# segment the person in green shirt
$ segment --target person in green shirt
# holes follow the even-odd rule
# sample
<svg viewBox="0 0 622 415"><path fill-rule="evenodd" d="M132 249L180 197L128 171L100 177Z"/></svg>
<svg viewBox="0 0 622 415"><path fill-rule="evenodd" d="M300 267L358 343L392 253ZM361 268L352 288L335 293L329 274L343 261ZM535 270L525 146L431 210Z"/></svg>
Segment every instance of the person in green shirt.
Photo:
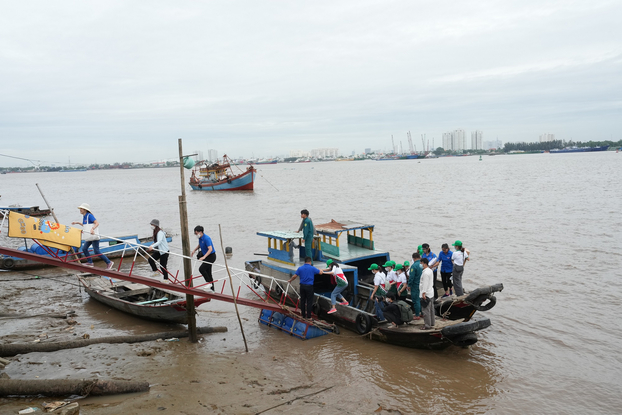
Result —
<svg viewBox="0 0 622 415"><path fill-rule="evenodd" d="M298 231L303 231L303 236L305 248L305 256L314 259L312 247L313 243L313 239L315 232L314 226L312 221L309 217L309 211L306 209L302 209L301 214L302 222Z"/></svg>
<svg viewBox="0 0 622 415"><path fill-rule="evenodd" d="M420 320L421 311L420 294L419 289L420 281L423 270L423 268L420 262L421 256L418 251L412 254L413 263L410 268L409 274L408 285L410 287L411 295L411 299L413 304L414 310L414 320Z"/></svg>

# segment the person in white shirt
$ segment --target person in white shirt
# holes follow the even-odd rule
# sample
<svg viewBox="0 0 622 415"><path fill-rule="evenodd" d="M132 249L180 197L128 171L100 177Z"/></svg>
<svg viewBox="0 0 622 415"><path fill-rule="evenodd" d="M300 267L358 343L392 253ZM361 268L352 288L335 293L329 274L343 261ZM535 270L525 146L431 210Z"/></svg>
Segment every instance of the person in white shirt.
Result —
<svg viewBox="0 0 622 415"><path fill-rule="evenodd" d="M462 296L464 292L462 284L462 279L464 267L464 263L469 260L469 251L462 247L462 243L460 240L456 240L452 246L454 246L456 251L452 255L451 259L453 264L452 275L453 283L456 295L457 296Z"/></svg>
<svg viewBox="0 0 622 415"><path fill-rule="evenodd" d="M367 269L373 272L374 276L374 288L370 295L370 299L374 301L375 307L375 313L379 321L384 321L385 319L383 312L384 306L384 298L387 294L386 285L386 277L384 273L380 270L378 264L373 264Z"/></svg>
<svg viewBox="0 0 622 415"><path fill-rule="evenodd" d="M422 258L420 262L423 269L420 282L420 292L424 326L420 328L423 330L429 330L434 328L435 322L434 300L433 273L429 267L427 258Z"/></svg>
<svg viewBox="0 0 622 415"><path fill-rule="evenodd" d="M165 232L159 227L159 219L153 219L150 223L153 230L153 243L147 250L150 255L148 261L155 276L163 275L166 281L168 278L167 264L169 256L169 250ZM158 259L160 263L160 267L157 267L155 262Z"/></svg>

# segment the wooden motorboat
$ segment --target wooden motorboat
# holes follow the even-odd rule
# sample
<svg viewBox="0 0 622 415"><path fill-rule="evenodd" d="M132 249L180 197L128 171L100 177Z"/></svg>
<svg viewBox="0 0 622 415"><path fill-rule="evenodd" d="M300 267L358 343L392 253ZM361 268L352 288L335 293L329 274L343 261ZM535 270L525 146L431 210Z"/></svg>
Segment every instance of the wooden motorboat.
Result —
<svg viewBox="0 0 622 415"><path fill-rule="evenodd" d="M115 309L143 318L155 321L171 323L187 324L186 295L174 292L139 284L122 281L113 282L109 278L91 274L78 275L79 281L92 298ZM194 301L195 307L211 300L207 298L196 297Z"/></svg>

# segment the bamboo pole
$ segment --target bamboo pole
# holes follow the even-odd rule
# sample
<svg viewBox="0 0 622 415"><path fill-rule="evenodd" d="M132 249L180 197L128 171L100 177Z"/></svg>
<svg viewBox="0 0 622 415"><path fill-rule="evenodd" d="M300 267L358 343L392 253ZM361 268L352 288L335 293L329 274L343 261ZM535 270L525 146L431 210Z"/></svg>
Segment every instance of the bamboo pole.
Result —
<svg viewBox="0 0 622 415"><path fill-rule="evenodd" d="M182 146L182 139L179 137L178 142L180 167L181 189L182 194L179 198L180 221L182 240L184 276L187 287L192 287L192 282L191 275L192 267L190 257L191 254L188 229L188 222L186 198L184 166ZM188 328L190 341L194 343L198 341L196 329L196 321L194 301L194 296L186 293L186 305L188 317Z"/></svg>
<svg viewBox="0 0 622 415"><path fill-rule="evenodd" d="M242 323L237 304L237 299L234 290L231 273L229 269L226 255L223 242L222 235L221 225L219 223L219 233L220 237L221 247L223 251L223 255L225 260L225 266L227 270L229 277L230 286L234 304L242 335L245 346L246 351L248 354L248 348Z"/></svg>

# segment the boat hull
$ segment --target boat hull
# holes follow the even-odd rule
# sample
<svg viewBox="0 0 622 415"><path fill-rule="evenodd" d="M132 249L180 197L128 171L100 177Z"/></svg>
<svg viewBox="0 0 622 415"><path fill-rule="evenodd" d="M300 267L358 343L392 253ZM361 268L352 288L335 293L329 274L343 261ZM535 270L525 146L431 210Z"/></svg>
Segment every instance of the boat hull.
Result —
<svg viewBox="0 0 622 415"><path fill-rule="evenodd" d="M217 182L213 182L206 180L202 180L197 183L190 183L191 188L194 190L207 191L227 191L250 190L254 190L254 182L256 173L254 169L250 169L228 180L224 180Z"/></svg>
<svg viewBox="0 0 622 415"><path fill-rule="evenodd" d="M185 297L171 292L163 292L152 287L145 286L138 284L132 284L135 292L144 291L144 296L149 297L154 295L159 296L165 294L171 298L166 304L139 304L119 298L113 297L118 294L111 290L102 289L101 284L106 280L102 277L89 277L83 278L78 278L88 294L94 299L117 310L148 320L168 323L187 324L188 320ZM195 307L209 300L205 298L195 298Z"/></svg>
<svg viewBox="0 0 622 415"><path fill-rule="evenodd" d="M590 152L607 151L609 147L610 146L602 146L598 147L594 147L574 148L558 149L550 150L550 153L554 154L561 153L571 153L586 152Z"/></svg>
<svg viewBox="0 0 622 415"><path fill-rule="evenodd" d="M38 269L51 266L50 265L34 261L16 257L11 257L0 255L0 269L14 270L31 269ZM124 247L123 242L105 247L101 247L100 250L107 258L112 259L128 256L133 256L135 251L129 247ZM153 243L150 237L138 239L134 234L133 236L118 238L119 239L134 242L144 247L148 247ZM110 239L102 239L99 243L106 243L117 242ZM94 261L102 261L100 257L96 256L91 259ZM62 250L58 257L64 258L65 254ZM89 250L89 256L94 255L92 247ZM44 250L40 255L49 256ZM168 242L172 241L172 237L167 237Z"/></svg>

